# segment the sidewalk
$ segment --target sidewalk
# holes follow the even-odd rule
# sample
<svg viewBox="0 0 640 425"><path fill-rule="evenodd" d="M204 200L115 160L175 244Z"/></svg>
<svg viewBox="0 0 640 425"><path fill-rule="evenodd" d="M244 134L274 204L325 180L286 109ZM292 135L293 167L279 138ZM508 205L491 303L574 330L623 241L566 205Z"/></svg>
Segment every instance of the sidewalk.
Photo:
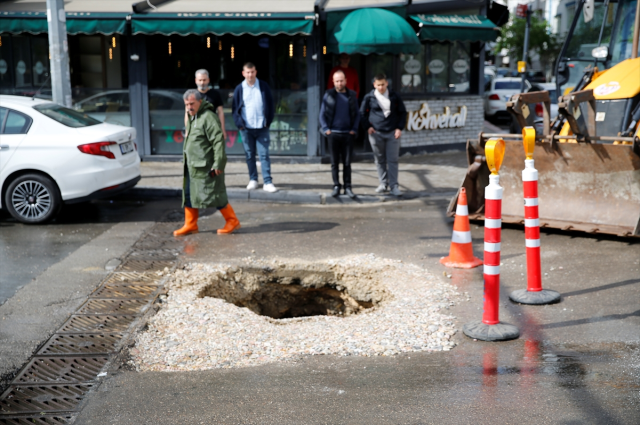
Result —
<svg viewBox="0 0 640 425"><path fill-rule="evenodd" d="M374 161L352 163L352 185L357 197L353 200L345 195L335 198L331 198L332 182L329 164L291 164L271 163L273 182L279 190L277 193L268 193L262 190L262 182L260 176L260 189L251 191L245 190L249 180L246 162L229 162L226 167L226 183L230 199L236 199L285 203L314 204L386 202L399 199L393 196L376 194L375 189L379 185ZM411 199L429 197L450 197L456 192L466 172L467 166L465 152L453 152L426 155L406 156L400 159L399 176L400 188L404 194L400 199ZM142 179L133 191L141 195L152 196L181 196L182 186L182 162L143 162L141 165Z"/></svg>

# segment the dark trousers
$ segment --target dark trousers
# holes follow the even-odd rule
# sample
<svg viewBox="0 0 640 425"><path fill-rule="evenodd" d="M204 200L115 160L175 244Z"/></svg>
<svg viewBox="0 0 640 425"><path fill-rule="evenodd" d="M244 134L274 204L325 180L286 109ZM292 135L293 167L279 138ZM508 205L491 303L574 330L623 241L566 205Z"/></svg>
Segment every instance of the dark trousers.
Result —
<svg viewBox="0 0 640 425"><path fill-rule="evenodd" d="M351 160L353 155L354 135L347 133L336 133L332 132L328 137L328 142L331 158L331 169L334 186L340 186L339 173L339 164L343 163L343 180L345 188L351 188Z"/></svg>

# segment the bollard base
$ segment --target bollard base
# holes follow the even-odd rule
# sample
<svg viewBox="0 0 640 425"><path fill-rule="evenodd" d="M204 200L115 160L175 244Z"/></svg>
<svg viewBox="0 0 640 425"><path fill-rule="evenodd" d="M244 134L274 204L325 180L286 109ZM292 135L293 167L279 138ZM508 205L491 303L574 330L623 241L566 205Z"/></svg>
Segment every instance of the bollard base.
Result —
<svg viewBox="0 0 640 425"><path fill-rule="evenodd" d="M468 323L463 326L463 333L471 338L487 341L504 341L518 338L520 334L518 328L513 325L501 322L494 325L488 325L479 320Z"/></svg>
<svg viewBox="0 0 640 425"><path fill-rule="evenodd" d="M560 294L556 291L544 289L536 292L532 292L525 289L521 289L512 292L509 297L513 301L521 304L536 305L540 305L551 304L560 302L561 298Z"/></svg>

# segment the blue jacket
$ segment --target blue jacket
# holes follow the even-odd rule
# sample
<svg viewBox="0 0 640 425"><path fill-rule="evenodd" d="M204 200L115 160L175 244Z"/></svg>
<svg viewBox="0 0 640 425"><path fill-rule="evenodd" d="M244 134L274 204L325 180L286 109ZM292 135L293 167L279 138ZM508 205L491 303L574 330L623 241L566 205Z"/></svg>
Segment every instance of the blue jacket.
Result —
<svg viewBox="0 0 640 425"><path fill-rule="evenodd" d="M268 85L265 81L257 79L259 81L259 85L262 96L265 120L266 120L266 128L269 128L274 118L275 112L275 107L271 91ZM247 128L240 110L244 107L242 82L235 88L233 97L232 106L233 119L238 129Z"/></svg>

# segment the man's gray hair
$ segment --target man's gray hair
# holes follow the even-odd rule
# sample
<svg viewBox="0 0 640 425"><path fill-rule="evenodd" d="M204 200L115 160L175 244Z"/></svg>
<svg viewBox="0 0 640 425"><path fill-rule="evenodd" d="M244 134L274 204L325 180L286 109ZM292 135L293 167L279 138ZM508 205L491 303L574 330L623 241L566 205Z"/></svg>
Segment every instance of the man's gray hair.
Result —
<svg viewBox="0 0 640 425"><path fill-rule="evenodd" d="M197 79L198 74L202 74L207 76L208 77L209 77L209 73L208 70L204 69L199 69L195 72L195 76Z"/></svg>
<svg viewBox="0 0 640 425"><path fill-rule="evenodd" d="M192 95L194 96L196 101L200 101L202 99L202 95L201 94L198 90L194 89L187 89L183 96L183 100L188 100Z"/></svg>

